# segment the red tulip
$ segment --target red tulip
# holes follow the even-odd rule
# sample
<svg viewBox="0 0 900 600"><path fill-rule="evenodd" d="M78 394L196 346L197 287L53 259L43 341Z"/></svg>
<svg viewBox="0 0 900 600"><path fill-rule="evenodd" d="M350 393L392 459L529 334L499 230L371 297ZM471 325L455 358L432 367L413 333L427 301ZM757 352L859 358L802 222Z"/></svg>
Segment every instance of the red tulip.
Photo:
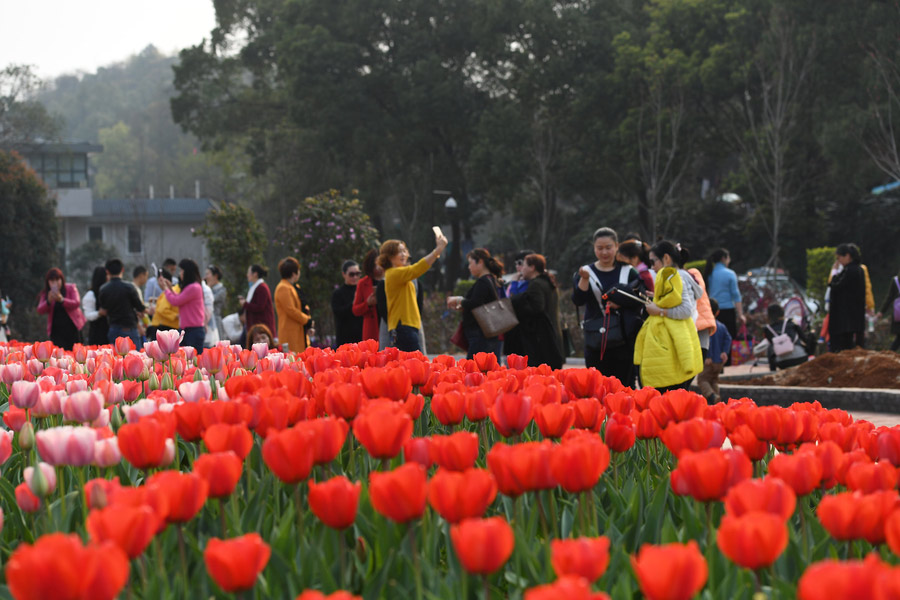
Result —
<svg viewBox="0 0 900 600"><path fill-rule="evenodd" d="M859 492L848 492L823 496L816 510L820 523L835 540L848 540L865 539L874 544L884 542L887 533L886 522L900 503L900 497L895 490L890 490L864 495Z"/></svg>
<svg viewBox="0 0 900 600"><path fill-rule="evenodd" d="M41 505L41 500L32 492L27 483L23 482L16 486L14 492L16 503L22 512L27 513L33 513L40 509Z"/></svg>
<svg viewBox="0 0 900 600"><path fill-rule="evenodd" d="M721 448L726 435L725 429L720 423L699 418L678 422L673 422L666 427L661 436L662 441L674 456L679 457L686 451L696 452L712 448Z"/></svg>
<svg viewBox="0 0 900 600"><path fill-rule="evenodd" d="M214 375L225 369L226 363L226 359L221 347L216 346L209 348L205 348L203 352L199 357L197 362L199 367L206 369L208 373Z"/></svg>
<svg viewBox="0 0 900 600"><path fill-rule="evenodd" d="M123 457L137 469L148 469L162 465L165 450L166 428L160 421L154 419L142 418L137 423L121 425L117 435L119 442L119 448Z"/></svg>
<svg viewBox="0 0 900 600"><path fill-rule="evenodd" d="M392 458L398 454L402 448L405 441L411 437L413 429L413 419L403 411L401 406L390 403L385 402L369 404L354 420L352 425L353 433L373 458Z"/></svg>
<svg viewBox="0 0 900 600"><path fill-rule="evenodd" d="M592 593L589 581L582 577L569 575L561 577L552 583L533 587L525 590L524 600L609 600L609 596L601 592Z"/></svg>
<svg viewBox="0 0 900 600"><path fill-rule="evenodd" d="M344 476L336 476L323 483L309 482L309 504L311 511L326 525L334 529L344 529L352 525L355 520L361 487L360 482L352 483Z"/></svg>
<svg viewBox="0 0 900 600"><path fill-rule="evenodd" d="M202 422L202 405L198 403L182 403L176 405L173 411L176 418L176 430L179 436L186 441L191 442L199 441L202 437L205 428Z"/></svg>
<svg viewBox="0 0 900 600"><path fill-rule="evenodd" d="M514 354L509 354L511 355L507 355L507 364L509 369L519 370L523 370L527 368L527 363L528 357Z"/></svg>
<svg viewBox="0 0 900 600"><path fill-rule="evenodd" d="M168 500L168 506L167 523L180 523L190 521L200 509L207 499L209 487L208 483L198 475L190 473L182 473L170 470L158 472L149 478L148 485L155 485Z"/></svg>
<svg viewBox="0 0 900 600"><path fill-rule="evenodd" d="M576 575L584 578L590 582L593 582L601 577L608 567L610 540L604 536L595 538L580 537L582 538L563 540L553 540L551 544L552 564L557 576Z"/></svg>
<svg viewBox="0 0 900 600"><path fill-rule="evenodd" d="M598 437L595 441L585 438L563 443L554 449L551 455L550 465L553 476L566 491L574 493L590 490L596 485L600 477L609 464L610 458L609 449Z"/></svg>
<svg viewBox="0 0 900 600"><path fill-rule="evenodd" d="M892 552L896 555L900 555L900 511L894 511L889 516L885 522L885 526L884 527L886 540Z"/></svg>
<svg viewBox="0 0 900 600"><path fill-rule="evenodd" d="M243 462L231 449L226 451L200 455L193 464L193 471L209 484L209 497L216 498L226 497L232 494L242 474Z"/></svg>
<svg viewBox="0 0 900 600"><path fill-rule="evenodd" d="M635 420L636 437L640 439L653 439L657 438L661 435L662 430L653 414L650 410L645 410L639 413Z"/></svg>
<svg viewBox="0 0 900 600"><path fill-rule="evenodd" d="M865 494L876 491L893 489L897 487L898 476L897 469L888 461L869 463L860 462L850 465L846 472L847 487L851 490L858 490Z"/></svg>
<svg viewBox="0 0 900 600"><path fill-rule="evenodd" d="M465 395L461 391L452 390L445 393L435 393L431 400L431 408L432 412L439 422L446 426L454 426L462 422L465 415L466 401Z"/></svg>
<svg viewBox="0 0 900 600"><path fill-rule="evenodd" d="M651 399L649 403L649 409L657 420L661 428L665 429L670 422L679 422L702 417L707 404L706 398L696 393L686 390L678 389L669 391L662 395Z"/></svg>
<svg viewBox="0 0 900 600"><path fill-rule="evenodd" d="M461 471L472 468L477 458L479 451L479 444L478 435L472 432L460 431L447 436L431 436L431 452L434 462L444 469L455 471Z"/></svg>
<svg viewBox="0 0 900 600"><path fill-rule="evenodd" d="M257 533L250 533L237 538L226 540L212 538L208 541L203 554L207 570L211 577L221 589L227 592L237 592L251 589L254 585L259 574L265 567L268 562L271 552L270 548Z"/></svg>
<svg viewBox="0 0 900 600"><path fill-rule="evenodd" d="M253 445L253 436L245 424L230 424L220 423L209 426L203 433L202 437L209 452L214 453L232 451L242 460L248 455Z"/></svg>
<svg viewBox="0 0 900 600"><path fill-rule="evenodd" d="M56 600L111 600L117 596L128 580L129 564L126 554L112 543L84 546L76 534L53 533L41 537L32 545L21 543L12 554L6 566L6 581L12 596L18 600L40 600L52 598Z"/></svg>
<svg viewBox="0 0 900 600"><path fill-rule="evenodd" d="M8 408L3 414L3 420L9 429L17 433L19 432L27 420L27 412L23 409L10 405Z"/></svg>
<svg viewBox="0 0 900 600"><path fill-rule="evenodd" d="M722 519L716 537L718 547L731 561L742 567L754 570L771 565L786 548L788 541L788 533L785 521L778 515L767 512L754 511L746 513L742 516L725 515Z"/></svg>
<svg viewBox="0 0 900 600"><path fill-rule="evenodd" d="M480 372L485 373L499 369L500 367L496 354L480 352L473 355L473 360Z"/></svg>
<svg viewBox="0 0 900 600"><path fill-rule="evenodd" d="M900 428L895 426L889 429L882 430L876 437L876 456L889 462L896 467L900 467ZM843 447L846 452L854 448ZM857 439L854 434L854 441Z"/></svg>
<svg viewBox="0 0 900 600"><path fill-rule="evenodd" d="M432 445L430 437L412 437L405 442L403 448L404 462L415 462L422 465L427 469L430 468L434 461L431 449Z"/></svg>
<svg viewBox="0 0 900 600"><path fill-rule="evenodd" d="M337 591L331 594L327 595L317 590L308 590L303 592L294 599L297 600L362 600L362 597L353 595L349 592L345 591Z"/></svg>
<svg viewBox="0 0 900 600"><path fill-rule="evenodd" d="M837 476L843 467L846 474L844 465L847 461L844 453L839 446L835 442L825 440L815 444L811 443L807 443L800 446L797 452L813 452L820 459L823 469L822 482L822 486L827 489L834 487L837 483Z"/></svg>
<svg viewBox="0 0 900 600"><path fill-rule="evenodd" d="M351 383L338 383L327 387L325 394L325 409L330 415L352 421L358 414L362 404L363 394L363 389L359 384Z"/></svg>
<svg viewBox="0 0 900 600"><path fill-rule="evenodd" d="M428 483L428 502L445 520L451 523L457 523L464 519L482 517L487 508L495 499L497 492L497 484L490 472L482 469L470 469L459 472L439 469Z"/></svg>
<svg viewBox="0 0 900 600"><path fill-rule="evenodd" d="M493 403L493 399L484 389L477 389L475 390L465 390L465 405L466 417L472 422L480 422L488 417L490 408Z"/></svg>
<svg viewBox="0 0 900 600"><path fill-rule="evenodd" d="M584 369L569 369L564 372L565 376L564 380L565 388L572 398L602 398L605 391L603 385L603 377L600 372L592 368Z"/></svg>
<svg viewBox="0 0 900 600"><path fill-rule="evenodd" d="M582 398L569 403L574 407L575 415L574 427L591 431L595 433L599 431L606 417L606 410L603 406L600 401L595 398Z"/></svg>
<svg viewBox="0 0 900 600"><path fill-rule="evenodd" d="M728 490L725 500L725 506L726 514L736 517L740 517L750 512L767 512L777 515L785 522L792 516L796 505L796 496L791 488L780 479L773 477L768 477L764 479L746 479L736 484Z"/></svg>
<svg viewBox="0 0 900 600"><path fill-rule="evenodd" d="M490 410L490 418L498 432L504 437L509 437L520 434L532 420L532 403L530 397L522 394L510 393L504 393L497 398Z"/></svg>
<svg viewBox="0 0 900 600"><path fill-rule="evenodd" d="M768 470L770 475L780 478L792 488L797 496L807 495L821 483L823 470L821 461L814 453L808 453L780 454L774 457L768 464Z"/></svg>
<svg viewBox="0 0 900 600"><path fill-rule="evenodd" d="M295 426L296 429L307 430L312 433L311 441L313 453L313 464L328 464L337 458L344 444L349 428L347 422L342 419L333 417L324 417L307 421L298 422Z"/></svg>
<svg viewBox="0 0 900 600"><path fill-rule="evenodd" d="M758 439L751 428L747 424L743 424L736 427L728 436L729 440L733 447L742 449L752 461L758 461L764 458L768 452L769 448L769 443Z"/></svg>
<svg viewBox="0 0 900 600"><path fill-rule="evenodd" d="M91 540L96 543L108 541L113 543L126 553L129 559L134 559L141 555L152 539L160 524L160 519L151 507L145 506L118 506L108 507L101 510L93 510L89 513L86 525Z"/></svg>
<svg viewBox="0 0 900 600"><path fill-rule="evenodd" d="M490 574L502 567L510 557L514 547L514 535L512 529L503 517L498 516L485 519L468 519L452 526L450 531L452 543L457 556L466 571L473 574Z"/></svg>
<svg viewBox="0 0 900 600"><path fill-rule="evenodd" d="M610 413L616 413L624 415L629 415L634 409L635 404L633 396L629 392L622 391L606 395L603 399L603 403L608 409Z"/></svg>
<svg viewBox="0 0 900 600"><path fill-rule="evenodd" d="M696 541L692 540L685 544L674 543L658 546L644 544L637 555L632 557L631 561L642 592L648 600L687 600L694 597L705 585L708 575L707 563L700 551Z"/></svg>
<svg viewBox="0 0 900 600"><path fill-rule="evenodd" d="M270 434L262 444L262 457L268 468L283 482L289 484L294 484L307 478L313 466L312 432L295 428L290 428Z"/></svg>
<svg viewBox="0 0 900 600"><path fill-rule="evenodd" d="M426 501L426 477L424 467L416 463L407 463L390 472L374 472L370 473L369 497L375 510L387 518L399 523L404 523L420 517L424 512Z"/></svg>
<svg viewBox="0 0 900 600"><path fill-rule="evenodd" d="M575 410L572 404L565 404L553 403L551 404L539 405L534 408L534 419L542 435L546 438L557 439L563 436L567 430L571 428L575 420Z"/></svg>
<svg viewBox="0 0 900 600"><path fill-rule="evenodd" d="M752 475L752 465L748 457L740 450L709 449L700 452L683 454L670 476L671 485L674 492L679 495L689 495L700 501L720 500L724 498L730 487Z"/></svg>
<svg viewBox="0 0 900 600"><path fill-rule="evenodd" d="M635 428L630 416L626 414L616 413L612 413L607 421L604 441L611 451L618 452L624 452L631 448L635 443L636 435Z"/></svg>
<svg viewBox="0 0 900 600"><path fill-rule="evenodd" d="M360 379L363 388L369 398L387 398L393 400L404 400L412 391L411 379L407 370L401 367L387 368L370 367L360 371Z"/></svg>
<svg viewBox="0 0 900 600"><path fill-rule="evenodd" d="M882 563L875 554L870 554L864 561L854 560L847 561L827 560L820 561L809 566L799 580L797 588L797 600L871 599L869 598L879 598L878 591L885 577L890 578L890 567Z"/></svg>

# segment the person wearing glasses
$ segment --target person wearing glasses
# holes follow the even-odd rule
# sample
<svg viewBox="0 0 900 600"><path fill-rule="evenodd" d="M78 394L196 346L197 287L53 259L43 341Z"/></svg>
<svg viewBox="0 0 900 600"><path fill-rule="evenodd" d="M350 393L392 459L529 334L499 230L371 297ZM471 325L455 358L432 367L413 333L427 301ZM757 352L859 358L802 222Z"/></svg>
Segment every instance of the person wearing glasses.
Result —
<svg viewBox="0 0 900 600"><path fill-rule="evenodd" d="M335 347L350 343L362 342L363 317L355 315L353 311L353 306L357 285L362 275L361 269L357 262L347 259L342 265L343 284L334 290L331 300L331 305L334 316L336 337L335 342Z"/></svg>
<svg viewBox="0 0 900 600"><path fill-rule="evenodd" d="M508 297L523 293L528 288L529 280L523 275L523 268L525 264L525 257L531 254L535 254L534 250L522 250L516 254L514 258L516 270L516 278L511 281L506 290Z"/></svg>

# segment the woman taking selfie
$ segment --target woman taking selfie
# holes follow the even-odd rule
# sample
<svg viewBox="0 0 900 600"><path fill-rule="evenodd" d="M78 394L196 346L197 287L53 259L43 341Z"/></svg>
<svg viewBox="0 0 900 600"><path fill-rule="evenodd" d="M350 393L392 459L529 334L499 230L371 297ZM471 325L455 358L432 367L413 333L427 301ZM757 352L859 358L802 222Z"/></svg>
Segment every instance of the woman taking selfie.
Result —
<svg viewBox="0 0 900 600"><path fill-rule="evenodd" d="M392 342L399 350L409 352L421 351L419 332L421 325L421 317L416 299L416 288L413 282L431 267L446 247L448 242L442 234L436 232L436 248L413 265L409 265L409 252L405 243L399 240L388 240L382 244L377 262L385 271L384 286L387 303L388 329L391 333Z"/></svg>
<svg viewBox="0 0 900 600"><path fill-rule="evenodd" d="M528 366L548 365L554 369L562 368L564 360L559 322L558 297L557 287L554 277L546 270L546 260L543 255L532 253L524 257L521 273L527 284L525 291L510 297L520 324L507 334L505 346L508 352L528 356Z"/></svg>
<svg viewBox="0 0 900 600"><path fill-rule="evenodd" d="M51 342L55 345L66 350L71 350L75 343L81 343L80 329L84 326L86 321L80 306L80 296L75 284L67 284L61 270L57 268L52 268L45 274L45 287L39 295L38 313L47 315L47 333Z"/></svg>

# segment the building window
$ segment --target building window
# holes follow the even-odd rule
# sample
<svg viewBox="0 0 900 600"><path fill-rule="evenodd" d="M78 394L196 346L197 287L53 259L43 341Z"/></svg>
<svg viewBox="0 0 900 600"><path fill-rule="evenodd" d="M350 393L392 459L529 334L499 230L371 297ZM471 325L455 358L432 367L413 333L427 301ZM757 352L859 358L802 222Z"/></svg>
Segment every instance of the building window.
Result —
<svg viewBox="0 0 900 600"><path fill-rule="evenodd" d="M142 252L141 243L141 232L139 226L128 226L128 252L134 254L138 254Z"/></svg>
<svg viewBox="0 0 900 600"><path fill-rule="evenodd" d="M87 155L80 153L65 153L63 154L34 154L26 155L26 161L38 174L49 188L80 188L87 187L88 178L87 167Z"/></svg>
<svg viewBox="0 0 900 600"><path fill-rule="evenodd" d="M103 230L102 226L97 225L88 226L88 241L93 242L97 241L102 242L103 240Z"/></svg>

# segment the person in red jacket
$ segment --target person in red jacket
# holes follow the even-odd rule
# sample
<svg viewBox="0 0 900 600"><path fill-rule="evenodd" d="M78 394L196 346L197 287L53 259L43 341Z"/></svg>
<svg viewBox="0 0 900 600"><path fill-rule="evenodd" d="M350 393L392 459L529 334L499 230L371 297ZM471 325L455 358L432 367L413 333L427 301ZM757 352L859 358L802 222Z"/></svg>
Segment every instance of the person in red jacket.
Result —
<svg viewBox="0 0 900 600"><path fill-rule="evenodd" d="M383 279L384 271L376 262L378 251L372 248L365 256L362 267L365 276L357 284L352 310L354 315L363 318L362 340L379 339L379 318L377 313L375 289L375 284Z"/></svg>
<svg viewBox="0 0 900 600"><path fill-rule="evenodd" d="M85 325L86 320L80 306L80 295L75 284L67 284L61 270L57 268L52 268L45 274L45 288L40 292L37 313L47 315L47 333L52 343L57 346L70 351L76 343L81 343L80 329Z"/></svg>
<svg viewBox="0 0 900 600"><path fill-rule="evenodd" d="M256 324L261 323L267 326L271 332L276 330L273 300L271 292L264 279L268 272L264 266L254 264L248 268L247 277L249 288L247 295L238 297L242 312L245 317L245 331L249 331Z"/></svg>

